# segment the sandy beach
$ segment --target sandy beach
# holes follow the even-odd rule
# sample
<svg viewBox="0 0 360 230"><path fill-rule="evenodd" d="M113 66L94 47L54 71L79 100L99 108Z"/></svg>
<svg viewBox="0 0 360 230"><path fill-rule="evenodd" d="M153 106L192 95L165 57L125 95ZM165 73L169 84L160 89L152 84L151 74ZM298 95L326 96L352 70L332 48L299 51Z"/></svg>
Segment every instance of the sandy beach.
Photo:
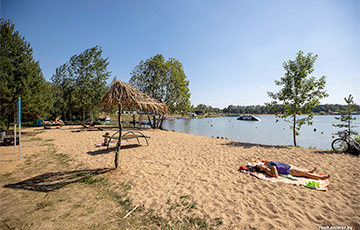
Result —
<svg viewBox="0 0 360 230"><path fill-rule="evenodd" d="M181 196L189 195L197 205L193 213L202 218L222 218L223 222L220 228L237 229L245 229L250 225L255 226L259 229L316 229L329 226L350 227L360 230L360 162L359 157L346 154L338 154L328 151L298 148L294 147L270 146L235 142L231 140L217 139L169 131L142 129L141 132L150 137L148 147L144 139L140 139L140 146L136 140L131 140L122 146L120 154L120 169L102 175L112 181L130 183L129 197L133 204L158 211L162 215L166 216L165 207L167 200L176 200ZM114 153L113 148L108 150L104 147L95 147L95 143L101 143L105 132L115 133L115 128L104 127L104 131L85 131L79 132L78 128L72 129L66 127L62 130L56 129L44 130L40 128L33 128L25 131L42 131L36 137L43 139L52 139L57 151L67 155L72 159L71 164L84 166L89 169L108 168L114 168ZM312 169L316 166L319 173L331 175L328 191L318 191L282 183L274 183L256 178L248 174L239 172L239 167L253 160L262 159L285 162L303 168ZM1 174L12 172L18 166L24 164L24 160L19 161L13 146L1 147ZM44 147L35 145L31 142L23 142L22 147L22 156L30 155ZM61 169L52 169L56 172Z"/></svg>

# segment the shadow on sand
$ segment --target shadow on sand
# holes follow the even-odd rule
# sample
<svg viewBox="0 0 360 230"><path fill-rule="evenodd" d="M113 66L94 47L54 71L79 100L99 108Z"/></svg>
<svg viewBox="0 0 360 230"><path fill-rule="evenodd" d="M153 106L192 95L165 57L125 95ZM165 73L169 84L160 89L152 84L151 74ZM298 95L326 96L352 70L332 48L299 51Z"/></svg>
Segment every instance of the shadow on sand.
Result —
<svg viewBox="0 0 360 230"><path fill-rule="evenodd" d="M61 172L55 172L45 173L37 176L17 183L9 184L3 186L4 188L19 189L42 192L50 192L61 188L69 184L76 183L83 181L87 177L102 174L113 170L115 169L106 168L102 169L80 170L73 171Z"/></svg>
<svg viewBox="0 0 360 230"><path fill-rule="evenodd" d="M356 153L356 151L341 153L330 150L318 150L314 151L315 154L319 154L323 155L328 154L343 154L350 155L355 157L359 157L360 156L360 152L358 150Z"/></svg>
<svg viewBox="0 0 360 230"><path fill-rule="evenodd" d="M87 154L95 156L96 155L107 154L111 152L114 152L115 148L115 144L114 147L110 147L109 149L101 149L93 151L86 152L88 153ZM123 145L121 146L121 150L134 148L139 147L141 147L141 145L137 144L131 144L129 145Z"/></svg>
<svg viewBox="0 0 360 230"><path fill-rule="evenodd" d="M232 141L231 142L223 144L222 145L233 147L240 147L247 148L256 147L269 148L286 149L292 147L290 146L271 145L267 145L261 144L248 143Z"/></svg>

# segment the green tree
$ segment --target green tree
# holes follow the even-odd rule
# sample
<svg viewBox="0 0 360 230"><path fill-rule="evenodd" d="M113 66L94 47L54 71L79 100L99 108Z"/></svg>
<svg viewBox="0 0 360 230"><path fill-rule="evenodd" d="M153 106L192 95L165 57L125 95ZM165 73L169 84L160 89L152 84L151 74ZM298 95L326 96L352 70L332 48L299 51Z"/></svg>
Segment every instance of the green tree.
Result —
<svg viewBox="0 0 360 230"><path fill-rule="evenodd" d="M343 124L333 124L334 127L345 128L347 128L349 133L357 135L358 134L355 130L351 130L351 128L358 127L352 125L352 122L356 120L356 117L352 117L351 114L352 112L356 112L357 111L356 106L357 106L353 100L353 98L351 94L350 94L347 99L346 96L344 99L347 104L346 107L346 109L340 111L341 115L340 117L335 117L335 119L341 121L339 122L343 122Z"/></svg>
<svg viewBox="0 0 360 230"><path fill-rule="evenodd" d="M314 70L313 66L318 56L314 56L310 53L304 56L302 51L298 51L295 61L290 60L283 63L283 67L286 71L285 76L281 77L280 80L275 80L275 84L283 87L278 93L268 92L269 97L276 100L266 104L274 109L274 112L278 112L278 101L282 102L283 109L281 114L277 114L278 117L283 118L291 117L291 125L290 127L293 131L293 136L294 146L296 146L296 135L298 135L302 125L306 123L311 126L312 124L313 113L308 114L314 107L320 104L320 99L328 96L325 89L326 79L324 75L318 80L314 77L308 77ZM308 113L306 120L296 118L297 115L303 115Z"/></svg>
<svg viewBox="0 0 360 230"><path fill-rule="evenodd" d="M182 63L178 60L170 57L166 62L162 54L158 54L152 57L151 57L145 61L141 61L139 65L137 65L131 73L131 77L129 83L144 93L162 103L166 103L171 111L187 111L190 107L190 100L189 82L186 77Z"/></svg>
<svg viewBox="0 0 360 230"><path fill-rule="evenodd" d="M173 58L169 58L166 64L168 68L167 77L166 79L167 81L165 88L166 88L166 93L164 97L163 96L163 101L167 104L172 111L183 111L185 112L190 109L191 104L190 102L190 98L189 81L187 80L182 63L178 60Z"/></svg>
<svg viewBox="0 0 360 230"><path fill-rule="evenodd" d="M106 82L111 73L106 69L109 63L107 58L101 58L102 52L101 47L96 46L86 50L81 54L72 56L68 62L56 69L56 73L52 76L53 89L56 96L56 111L64 114L65 119L68 112L72 120L72 113L81 114L83 120L86 120L86 113L90 114L91 117L98 112L98 103L105 95L108 89Z"/></svg>
<svg viewBox="0 0 360 230"><path fill-rule="evenodd" d="M101 58L102 51L101 47L96 46L86 50L82 54L71 56L69 63L69 73L75 83L75 103L78 109L82 112L82 116L85 121L85 113L88 112L92 115L98 110L98 103L106 93L106 81L110 75L111 72L107 71L107 67L109 63L107 58Z"/></svg>
<svg viewBox="0 0 360 230"><path fill-rule="evenodd" d="M53 113L56 115L63 115L63 120L67 120L66 114L71 107L71 93L72 83L71 79L68 78L67 73L67 65L65 64L56 69L56 71L51 78L52 82L53 93L55 102L54 103L54 109Z"/></svg>
<svg viewBox="0 0 360 230"><path fill-rule="evenodd" d="M24 37L20 35L19 31L15 30L15 25L9 20L0 19L1 26L0 53L1 60L0 63L0 70L1 117L2 127L6 126L9 127L10 123L14 121L14 116L15 100L19 97L21 97L22 103L22 121L30 121L38 115L42 116L43 115L52 108L52 93L50 85L45 81L38 61L35 61L30 43L26 41Z"/></svg>

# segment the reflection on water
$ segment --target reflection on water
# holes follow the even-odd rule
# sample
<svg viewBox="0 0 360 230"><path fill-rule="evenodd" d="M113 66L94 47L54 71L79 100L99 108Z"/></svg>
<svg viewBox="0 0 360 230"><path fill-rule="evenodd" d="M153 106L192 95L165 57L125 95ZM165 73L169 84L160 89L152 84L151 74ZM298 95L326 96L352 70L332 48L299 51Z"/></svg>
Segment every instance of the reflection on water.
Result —
<svg viewBox="0 0 360 230"><path fill-rule="evenodd" d="M281 119L276 123L277 118L274 116L260 116L261 121L243 121L239 120L235 117L207 118L199 119L178 119L165 121L163 126L165 129L204 136L218 138L227 138L236 141L272 145L293 145L293 140L292 131L289 127L291 124ZM300 135L296 137L297 143L300 146L305 148L314 147L325 150L331 149L331 143L336 136L332 134L343 129L339 129L331 125L339 123L333 115L314 116L313 126L303 125L300 131ZM357 118L352 125L359 126L354 128L360 134L360 115L353 115Z"/></svg>

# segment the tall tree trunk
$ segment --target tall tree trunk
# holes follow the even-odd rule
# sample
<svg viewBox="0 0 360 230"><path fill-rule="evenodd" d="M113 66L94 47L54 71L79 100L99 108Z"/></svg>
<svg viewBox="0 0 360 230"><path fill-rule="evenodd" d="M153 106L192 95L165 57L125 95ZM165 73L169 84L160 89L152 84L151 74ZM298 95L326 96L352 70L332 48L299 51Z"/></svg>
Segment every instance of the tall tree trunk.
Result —
<svg viewBox="0 0 360 230"><path fill-rule="evenodd" d="M161 117L160 126L159 124L159 129L162 129L162 127L164 119L165 116L163 114Z"/></svg>
<svg viewBox="0 0 360 230"><path fill-rule="evenodd" d="M351 109L349 103L348 106L348 117L347 115L348 123L348 131L350 136L351 134L351 126L350 128L351 124L351 118L350 120L351 116Z"/></svg>
<svg viewBox="0 0 360 230"><path fill-rule="evenodd" d="M153 127L151 128L155 129L156 127L156 118L155 113L154 111L153 120Z"/></svg>
<svg viewBox="0 0 360 230"><path fill-rule="evenodd" d="M115 167L116 169L119 168L119 162L118 164L120 151L121 147L122 135L122 131L121 116L122 106L120 103L119 108L118 118L119 128L119 141L117 145L117 147L115 151Z"/></svg>
<svg viewBox="0 0 360 230"><path fill-rule="evenodd" d="M149 112L147 113L148 117L148 120L150 124L151 127L153 127L153 125L150 118Z"/></svg>
<svg viewBox="0 0 360 230"><path fill-rule="evenodd" d="M85 121L85 108L83 108L83 121Z"/></svg>
<svg viewBox="0 0 360 230"><path fill-rule="evenodd" d="M296 125L295 127L296 123L296 114L294 114L293 123L293 134L294 146L296 146Z"/></svg>

